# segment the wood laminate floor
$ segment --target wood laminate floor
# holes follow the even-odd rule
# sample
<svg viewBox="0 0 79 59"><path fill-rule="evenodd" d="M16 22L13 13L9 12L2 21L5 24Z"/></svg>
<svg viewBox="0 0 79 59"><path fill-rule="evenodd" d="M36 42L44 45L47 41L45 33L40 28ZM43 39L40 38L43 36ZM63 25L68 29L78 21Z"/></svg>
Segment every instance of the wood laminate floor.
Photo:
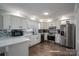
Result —
<svg viewBox="0 0 79 59"><path fill-rule="evenodd" d="M44 43L40 43L36 45L29 48L29 53L30 51L29 55L32 56L75 56L76 54L75 50L73 49L69 49L61 46L52 42L42 42Z"/></svg>

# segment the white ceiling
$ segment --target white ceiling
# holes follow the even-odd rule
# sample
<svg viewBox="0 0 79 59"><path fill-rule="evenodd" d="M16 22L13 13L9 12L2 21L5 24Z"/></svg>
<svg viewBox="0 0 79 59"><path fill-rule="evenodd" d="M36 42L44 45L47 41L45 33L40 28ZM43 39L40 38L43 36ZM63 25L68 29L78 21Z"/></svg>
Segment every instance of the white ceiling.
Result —
<svg viewBox="0 0 79 59"><path fill-rule="evenodd" d="M3 3L1 5L0 3L0 8L3 9L10 11L17 12L15 11L19 11L23 13L24 15L29 16L35 16L39 18L40 19L47 19L48 18L55 19L61 16L66 16L64 15L68 16L72 16L74 11L75 4L73 3L6 3L8 4ZM45 11L49 12L49 15L47 16L43 15L43 11L44 13Z"/></svg>

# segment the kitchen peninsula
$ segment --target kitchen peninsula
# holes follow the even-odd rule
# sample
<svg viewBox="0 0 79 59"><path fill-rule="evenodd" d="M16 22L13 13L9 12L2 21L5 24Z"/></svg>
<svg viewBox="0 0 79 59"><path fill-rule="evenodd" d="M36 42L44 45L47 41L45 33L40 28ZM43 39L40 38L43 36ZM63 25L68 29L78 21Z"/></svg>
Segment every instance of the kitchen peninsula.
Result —
<svg viewBox="0 0 79 59"><path fill-rule="evenodd" d="M10 56L28 56L29 54L29 50L28 52L29 48L29 42L30 40L23 36L19 37L8 37L0 38L0 48L4 48L5 52L4 51L5 55Z"/></svg>

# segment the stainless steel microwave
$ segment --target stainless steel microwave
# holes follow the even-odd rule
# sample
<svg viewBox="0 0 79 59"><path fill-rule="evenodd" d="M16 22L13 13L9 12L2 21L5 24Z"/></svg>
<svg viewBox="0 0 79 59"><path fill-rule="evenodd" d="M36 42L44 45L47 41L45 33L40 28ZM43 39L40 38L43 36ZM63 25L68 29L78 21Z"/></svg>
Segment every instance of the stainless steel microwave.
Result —
<svg viewBox="0 0 79 59"><path fill-rule="evenodd" d="M15 30L11 30L11 36L23 36L23 31L19 29L13 29Z"/></svg>

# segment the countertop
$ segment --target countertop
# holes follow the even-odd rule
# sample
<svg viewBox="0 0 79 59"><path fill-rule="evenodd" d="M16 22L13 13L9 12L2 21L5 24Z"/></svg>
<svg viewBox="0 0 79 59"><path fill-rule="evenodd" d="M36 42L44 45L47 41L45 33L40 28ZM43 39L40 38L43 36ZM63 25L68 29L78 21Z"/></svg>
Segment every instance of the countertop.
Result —
<svg viewBox="0 0 79 59"><path fill-rule="evenodd" d="M9 37L0 37L0 47L4 47L10 45L21 43L26 41L30 41L30 39L25 36L12 37L8 36Z"/></svg>
<svg viewBox="0 0 79 59"><path fill-rule="evenodd" d="M26 35L20 36L15 37L9 36L0 37L0 47L4 47L10 45L21 43L26 41L30 42L31 41L29 37L32 36L36 36L38 35L27 34Z"/></svg>

